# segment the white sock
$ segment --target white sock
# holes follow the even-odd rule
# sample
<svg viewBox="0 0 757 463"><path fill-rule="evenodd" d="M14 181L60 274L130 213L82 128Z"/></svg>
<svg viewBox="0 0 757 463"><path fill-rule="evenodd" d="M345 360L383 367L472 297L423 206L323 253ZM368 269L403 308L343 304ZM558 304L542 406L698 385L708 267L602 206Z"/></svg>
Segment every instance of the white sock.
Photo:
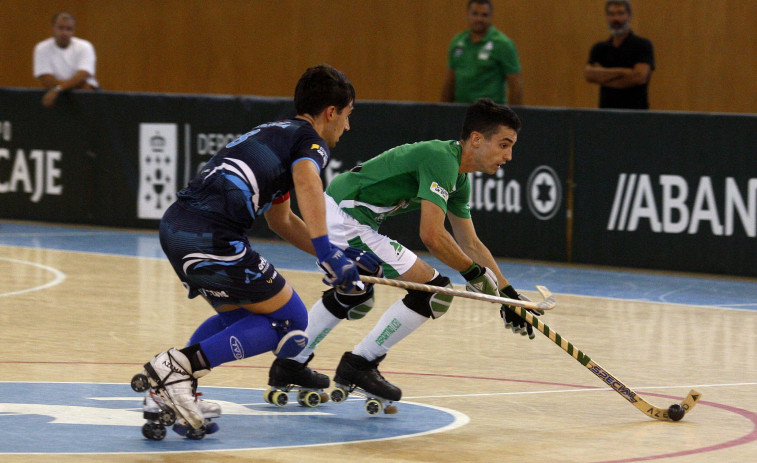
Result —
<svg viewBox="0 0 757 463"><path fill-rule="evenodd" d="M421 326L428 318L417 313L409 308L400 300L389 307L369 334L354 348L353 353L361 356L371 361L387 353L390 348L399 342Z"/></svg>
<svg viewBox="0 0 757 463"><path fill-rule="evenodd" d="M305 363L310 355L314 351L317 346L341 320L333 315L324 305L322 299L319 299L309 312L308 316L309 318L308 325L305 331L308 338L308 345L304 350L293 359L301 363Z"/></svg>

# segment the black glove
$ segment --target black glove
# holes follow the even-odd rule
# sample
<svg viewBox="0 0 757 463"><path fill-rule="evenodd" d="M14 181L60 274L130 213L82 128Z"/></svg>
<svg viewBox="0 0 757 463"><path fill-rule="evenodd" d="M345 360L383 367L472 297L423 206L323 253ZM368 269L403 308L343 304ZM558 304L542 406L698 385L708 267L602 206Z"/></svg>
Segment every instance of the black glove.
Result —
<svg viewBox="0 0 757 463"><path fill-rule="evenodd" d="M504 322L506 328L511 329L513 333L519 333L524 336L528 335L529 339L535 338L532 325L526 322L526 320L518 315L513 307L508 305L503 304L500 310L500 314ZM520 294L510 285L500 290L500 296L515 299L531 302L529 298ZM535 316L542 315L544 311L538 311L530 309L523 309L528 311Z"/></svg>

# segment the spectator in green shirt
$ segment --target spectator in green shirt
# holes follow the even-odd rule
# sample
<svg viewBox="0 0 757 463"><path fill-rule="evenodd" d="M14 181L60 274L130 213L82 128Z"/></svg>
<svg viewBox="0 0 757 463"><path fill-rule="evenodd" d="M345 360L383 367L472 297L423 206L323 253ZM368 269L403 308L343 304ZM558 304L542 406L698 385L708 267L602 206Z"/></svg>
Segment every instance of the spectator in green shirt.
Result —
<svg viewBox="0 0 757 463"><path fill-rule="evenodd" d="M490 98L500 104L519 105L523 104L523 96L521 72L517 51L511 39L491 25L492 12L493 8L490 0L469 0L467 7L467 20L469 29L456 35L450 43L448 54L448 67L441 100L445 102L473 103L480 97Z"/></svg>

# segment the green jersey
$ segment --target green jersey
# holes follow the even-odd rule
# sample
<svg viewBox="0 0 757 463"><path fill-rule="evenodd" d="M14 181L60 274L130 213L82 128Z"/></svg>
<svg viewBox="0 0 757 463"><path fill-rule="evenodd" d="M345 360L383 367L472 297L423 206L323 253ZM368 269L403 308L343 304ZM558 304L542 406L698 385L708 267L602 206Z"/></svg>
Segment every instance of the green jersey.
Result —
<svg viewBox="0 0 757 463"><path fill-rule="evenodd" d="M478 98L487 97L500 104L506 104L505 86L507 75L521 73L521 68L517 52L512 40L491 25L489 30L482 40L476 43L471 43L469 30L456 35L450 43L448 51L448 67L454 71L455 77L455 90L454 101L460 103L474 103Z"/></svg>
<svg viewBox="0 0 757 463"><path fill-rule="evenodd" d="M467 175L459 173L462 149L458 142L435 140L397 146L363 163L360 167L338 175L327 187L326 192L339 204L340 208L363 224L368 225L377 230L382 221L388 216L419 209L422 200L428 200L456 216L463 218L471 218L468 202L470 194L470 183Z"/></svg>

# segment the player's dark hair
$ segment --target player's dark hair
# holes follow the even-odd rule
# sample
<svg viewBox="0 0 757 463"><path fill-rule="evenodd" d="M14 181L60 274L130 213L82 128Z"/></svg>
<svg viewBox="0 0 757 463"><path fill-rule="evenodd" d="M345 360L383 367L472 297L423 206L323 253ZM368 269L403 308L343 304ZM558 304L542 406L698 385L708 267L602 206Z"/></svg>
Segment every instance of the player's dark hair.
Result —
<svg viewBox="0 0 757 463"><path fill-rule="evenodd" d="M355 100L355 91L353 86L344 74L326 63L308 68L299 80L295 88L294 101L297 114L302 115L307 114L314 117L330 106L335 106L339 114L346 107Z"/></svg>
<svg viewBox="0 0 757 463"><path fill-rule="evenodd" d="M605 5L605 12L607 13L610 5L624 5L626 8L627 13L630 15L631 13L631 5L630 0L608 0Z"/></svg>
<svg viewBox="0 0 757 463"><path fill-rule="evenodd" d="M480 132L487 140L503 126L503 125L512 129L517 133L521 129L522 125L520 118L512 109L505 105L496 104L490 98L480 98L473 104L468 107L466 113L461 134L461 140L467 140L473 131Z"/></svg>

